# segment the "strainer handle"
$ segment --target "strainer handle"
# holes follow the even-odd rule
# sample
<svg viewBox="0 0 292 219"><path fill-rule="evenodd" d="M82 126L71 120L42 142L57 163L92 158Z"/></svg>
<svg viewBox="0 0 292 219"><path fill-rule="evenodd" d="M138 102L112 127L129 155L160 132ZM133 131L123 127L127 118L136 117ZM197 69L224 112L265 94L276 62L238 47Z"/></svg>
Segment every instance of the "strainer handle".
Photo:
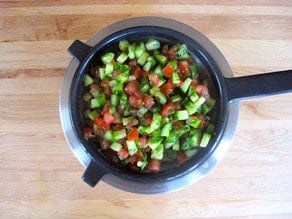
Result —
<svg viewBox="0 0 292 219"><path fill-rule="evenodd" d="M68 52L75 58L81 62L82 62L89 53L92 47L91 47L84 43L79 40L75 40L68 49Z"/></svg>
<svg viewBox="0 0 292 219"><path fill-rule="evenodd" d="M98 166L95 162L91 161L85 171L82 177L83 181L84 181L89 185L92 187L94 187L106 173L102 170Z"/></svg>

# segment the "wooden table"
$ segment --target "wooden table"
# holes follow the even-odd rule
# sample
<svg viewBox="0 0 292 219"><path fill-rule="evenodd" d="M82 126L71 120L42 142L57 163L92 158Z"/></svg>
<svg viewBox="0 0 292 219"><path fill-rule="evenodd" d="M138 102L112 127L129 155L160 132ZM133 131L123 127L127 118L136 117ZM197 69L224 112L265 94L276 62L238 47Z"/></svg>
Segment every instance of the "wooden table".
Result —
<svg viewBox="0 0 292 219"><path fill-rule="evenodd" d="M292 68L292 2L287 0L263 1L218 0L204 1L195 0L183 1L135 1L129 4L129 1L93 0L85 1L81 0L1 1L0 6L0 165L0 218L80 218L84 217L103 218L176 218L219 217L224 218L237 216L271 218L292 218L292 93L240 102L240 113L237 130L231 147L221 163L209 174L199 182L177 192L158 195L145 195L133 194L118 190L102 182L93 189L81 181L82 167L74 156L64 138L59 119L58 102L60 87L67 66L71 58L66 50L74 39L86 40L96 32L108 25L119 20L135 16L152 15L172 18L190 25L210 38L222 52L230 64L235 76L240 76Z"/></svg>

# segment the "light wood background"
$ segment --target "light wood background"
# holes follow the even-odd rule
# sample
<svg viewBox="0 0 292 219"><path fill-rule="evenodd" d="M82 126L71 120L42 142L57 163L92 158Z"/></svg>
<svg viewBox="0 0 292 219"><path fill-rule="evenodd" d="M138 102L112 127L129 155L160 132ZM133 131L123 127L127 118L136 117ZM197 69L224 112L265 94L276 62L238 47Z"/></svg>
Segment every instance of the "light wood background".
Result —
<svg viewBox="0 0 292 219"><path fill-rule="evenodd" d="M58 102L60 87L67 66L72 57L66 51L74 39L86 40L96 32L108 25L119 20L135 16L152 15L172 18L190 25L210 38L224 54L236 76L246 75L292 68L292 0L254 1L229 0L149 1L74 0L28 1L0 1L0 218L81 218L85 217L98 218L194 218L201 217L232 218L236 216L262 218L292 218L292 93L240 102L240 115L234 141L222 162L208 175L197 183L177 192L160 195L139 195L120 191L102 182L92 189L80 180L83 170L64 139L59 119Z"/></svg>

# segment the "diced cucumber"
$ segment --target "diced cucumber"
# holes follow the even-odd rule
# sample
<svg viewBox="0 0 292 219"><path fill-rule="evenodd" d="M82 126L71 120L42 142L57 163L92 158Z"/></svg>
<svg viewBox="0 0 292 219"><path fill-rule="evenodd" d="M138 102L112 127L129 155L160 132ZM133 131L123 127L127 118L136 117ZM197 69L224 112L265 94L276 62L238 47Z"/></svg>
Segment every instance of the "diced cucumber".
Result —
<svg viewBox="0 0 292 219"><path fill-rule="evenodd" d="M145 116L144 115L148 110L146 107L142 106L137 112L137 116L141 118L141 117Z"/></svg>
<svg viewBox="0 0 292 219"><path fill-rule="evenodd" d="M112 132L113 131L109 130L104 133L103 138L108 141L113 141L114 140L113 137Z"/></svg>
<svg viewBox="0 0 292 219"><path fill-rule="evenodd" d="M203 136L202 137L201 141L199 145L201 147L206 147L208 144L212 136L211 135L209 132L204 132Z"/></svg>
<svg viewBox="0 0 292 219"><path fill-rule="evenodd" d="M195 147L199 146L201 135L201 131L199 129L195 129L190 133L189 140L190 146Z"/></svg>
<svg viewBox="0 0 292 219"><path fill-rule="evenodd" d="M182 97L179 95L175 95L171 97L171 102L178 102L182 101Z"/></svg>
<svg viewBox="0 0 292 219"><path fill-rule="evenodd" d="M129 45L128 48L128 58L131 59L135 59L135 45L133 44L131 45Z"/></svg>
<svg viewBox="0 0 292 219"><path fill-rule="evenodd" d="M110 63L113 59L115 55L113 52L109 52L105 53L104 55L102 55L101 59L104 64L106 64Z"/></svg>
<svg viewBox="0 0 292 219"><path fill-rule="evenodd" d="M113 63L107 63L105 67L105 74L109 76L110 75L112 74L114 70L114 66Z"/></svg>
<svg viewBox="0 0 292 219"><path fill-rule="evenodd" d="M99 112L98 114L97 110L92 110L94 111L89 112L87 115L89 119L93 121L93 120L99 116Z"/></svg>
<svg viewBox="0 0 292 219"><path fill-rule="evenodd" d="M137 63L141 65L142 66L145 64L149 55L149 53L145 51L143 51L143 52L139 58L137 59Z"/></svg>
<svg viewBox="0 0 292 219"><path fill-rule="evenodd" d="M129 42L126 40L122 40L120 41L119 42L119 49L122 51L126 51L127 50L129 46Z"/></svg>
<svg viewBox="0 0 292 219"><path fill-rule="evenodd" d="M122 63L124 63L128 58L128 54L127 54L124 52L123 52L118 56L117 61L117 62Z"/></svg>
<svg viewBox="0 0 292 219"><path fill-rule="evenodd" d="M161 136L168 137L170 132L172 128L172 123L168 122L169 123L166 123L163 127L161 131Z"/></svg>
<svg viewBox="0 0 292 219"><path fill-rule="evenodd" d="M114 93L112 93L111 96L111 103L113 106L117 106L119 103L119 95Z"/></svg>
<svg viewBox="0 0 292 219"><path fill-rule="evenodd" d="M175 111L174 115L173 113L173 118L176 120L187 120L189 117L188 111L186 110L178 110L180 111Z"/></svg>
<svg viewBox="0 0 292 219"><path fill-rule="evenodd" d="M167 57L163 55L159 54L155 54L154 56L155 58L158 62L160 64L163 66L165 65L167 61Z"/></svg>
<svg viewBox="0 0 292 219"><path fill-rule="evenodd" d="M85 74L84 81L84 85L87 87L94 83L94 79L90 76L91 75Z"/></svg>
<svg viewBox="0 0 292 219"><path fill-rule="evenodd" d="M100 107L106 104L106 98L104 93L99 93L97 97L93 99L91 99L91 107L92 109Z"/></svg>
<svg viewBox="0 0 292 219"><path fill-rule="evenodd" d="M122 148L123 147L122 144L121 144L117 142L113 142L110 146L111 149L117 152L119 152Z"/></svg>
<svg viewBox="0 0 292 219"><path fill-rule="evenodd" d="M199 128L202 123L202 121L196 117L194 116L190 117L186 122L187 124L194 128Z"/></svg>
<svg viewBox="0 0 292 219"><path fill-rule="evenodd" d="M149 139L148 142L148 146L153 150L161 144L163 140L163 138L159 137L153 137Z"/></svg>
<svg viewBox="0 0 292 219"><path fill-rule="evenodd" d="M135 154L136 152L137 154L138 148L134 140L127 140L126 143L129 153L131 156Z"/></svg>
<svg viewBox="0 0 292 219"><path fill-rule="evenodd" d="M185 104L185 107L189 114L190 115L194 115L192 114L196 113L199 108L206 100L206 98L202 96L195 102L189 101L188 100Z"/></svg>
<svg viewBox="0 0 292 219"><path fill-rule="evenodd" d="M146 43L145 45L147 50L149 51L159 49L160 47L160 42L158 40L151 38L153 39L149 39Z"/></svg>
<svg viewBox="0 0 292 219"><path fill-rule="evenodd" d="M184 92L182 93L186 93L188 91L188 87L189 88L192 81L192 79L190 78L186 78L182 85L181 84L180 89Z"/></svg>
<svg viewBox="0 0 292 219"><path fill-rule="evenodd" d="M172 75L172 83L175 84L180 83L180 78L178 74L178 72L174 71Z"/></svg>
<svg viewBox="0 0 292 219"><path fill-rule="evenodd" d="M159 91L155 93L155 98L159 103L163 105L166 104L167 100L166 96L161 92Z"/></svg>
<svg viewBox="0 0 292 219"><path fill-rule="evenodd" d="M164 149L163 144L161 144L153 150L151 152L151 158L154 159L162 160L163 158Z"/></svg>
<svg viewBox="0 0 292 219"><path fill-rule="evenodd" d="M112 131L113 139L114 140L116 141L121 139L126 138L126 136L127 134L125 129L121 129L121 130Z"/></svg>

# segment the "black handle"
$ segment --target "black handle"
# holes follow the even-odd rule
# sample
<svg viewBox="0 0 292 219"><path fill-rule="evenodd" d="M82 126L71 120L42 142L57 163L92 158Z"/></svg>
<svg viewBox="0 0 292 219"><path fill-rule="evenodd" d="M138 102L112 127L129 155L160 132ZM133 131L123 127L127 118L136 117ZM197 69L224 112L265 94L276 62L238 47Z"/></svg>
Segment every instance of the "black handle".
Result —
<svg viewBox="0 0 292 219"><path fill-rule="evenodd" d="M248 99L262 96L280 94L285 93L292 92L292 70L285 70L287 71L282 71L260 74L247 76L232 78L225 78L225 84L226 84L228 100L231 101L233 100Z"/></svg>
<svg viewBox="0 0 292 219"><path fill-rule="evenodd" d="M92 47L91 47L84 43L79 40L75 40L68 49L68 50L72 56L79 60L81 62L88 54Z"/></svg>
<svg viewBox="0 0 292 219"><path fill-rule="evenodd" d="M102 170L101 171L99 166L98 168L98 165L92 161L91 161L87 168L86 169L82 177L83 181L84 181L89 185L92 187L94 187L99 181L99 180L107 173Z"/></svg>

